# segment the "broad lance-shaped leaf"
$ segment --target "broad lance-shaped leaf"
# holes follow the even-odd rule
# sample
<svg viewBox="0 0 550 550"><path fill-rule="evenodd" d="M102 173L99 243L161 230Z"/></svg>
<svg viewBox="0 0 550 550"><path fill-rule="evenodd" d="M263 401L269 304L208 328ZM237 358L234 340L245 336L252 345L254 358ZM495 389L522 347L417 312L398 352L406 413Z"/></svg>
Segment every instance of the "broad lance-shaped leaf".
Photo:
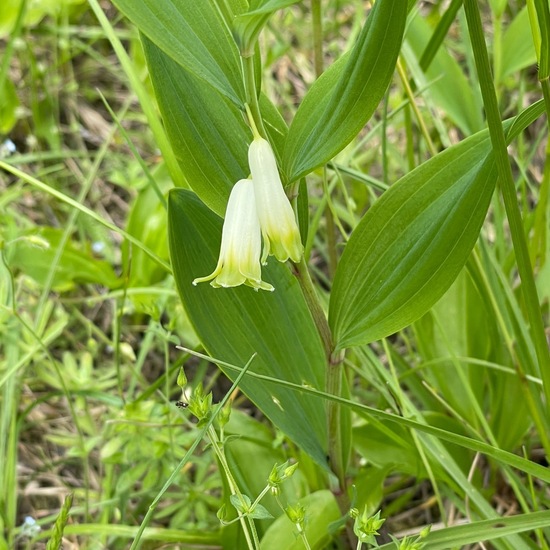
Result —
<svg viewBox="0 0 550 550"><path fill-rule="evenodd" d="M248 172L246 143L253 138L238 108L226 101L212 88L180 66L149 39L142 35L142 41L152 82L169 138L178 161L187 180L192 188L211 209L220 214L224 212L232 186L238 180L246 176Z"/></svg>
<svg viewBox="0 0 550 550"><path fill-rule="evenodd" d="M220 215L224 214L231 188L237 180L248 177L249 171L247 156L248 145L252 140L252 134L241 111L210 86L184 69L143 34L142 41L150 75L166 129L175 154L189 185L210 208ZM281 148L287 130L284 122L271 102L262 94L260 101L265 126L272 145L276 148Z"/></svg>
<svg viewBox="0 0 550 550"><path fill-rule="evenodd" d="M238 48L221 14L214 2L179 0L114 0L115 4L139 29L145 35L186 70L212 87L237 105L242 103L244 96L244 89Z"/></svg>
<svg viewBox="0 0 550 550"><path fill-rule="evenodd" d="M394 184L369 210L353 232L346 246L336 273L330 303L329 320L338 348L364 344L387 336L403 328L423 315L447 290L465 263L476 241L490 202L496 180L496 174L488 132L481 132L432 158Z"/></svg>
<svg viewBox="0 0 550 550"><path fill-rule="evenodd" d="M169 235L171 258L177 287L188 316L200 340L210 355L226 362L242 366L257 352L251 371L318 388L324 388L325 357L323 347L298 285L286 266L273 260L263 269L262 277L275 287L275 292L257 292L247 287L216 289L207 284L192 286L192 280L211 271L216 266L220 245L222 220L205 206L191 191L175 189L169 194ZM243 391L273 423L320 464L326 467L326 448L325 405L322 400L245 376L240 387ZM225 369L226 375L233 380L236 373Z"/></svg>
<svg viewBox="0 0 550 550"><path fill-rule="evenodd" d="M391 187L370 209L352 233L337 269L330 300L329 321L338 349L368 343L396 332L422 316L439 299L452 283L465 263L476 241L488 208L496 178L488 131L483 131L437 155L408 174ZM508 144L544 112L544 101L540 100L527 108L514 118L504 123Z"/></svg>
<svg viewBox="0 0 550 550"><path fill-rule="evenodd" d="M349 54L334 64L314 83L301 104L290 127L284 155L283 170L290 181L295 181L331 159L353 139L370 118L385 93L393 74L396 61L400 50L407 14L407 3L403 0L377 0L360 34L357 42Z"/></svg>

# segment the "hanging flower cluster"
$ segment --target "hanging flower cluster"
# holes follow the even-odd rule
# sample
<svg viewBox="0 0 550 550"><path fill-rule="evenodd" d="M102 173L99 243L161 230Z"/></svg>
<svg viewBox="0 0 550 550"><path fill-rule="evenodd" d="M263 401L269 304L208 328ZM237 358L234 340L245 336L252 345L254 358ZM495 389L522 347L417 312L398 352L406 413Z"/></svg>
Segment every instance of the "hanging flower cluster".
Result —
<svg viewBox="0 0 550 550"><path fill-rule="evenodd" d="M195 279L192 284L208 281L214 287L232 287L244 284L259 289L274 291L273 286L261 280L261 264L266 265L268 255L273 255L278 260L285 263L289 258L294 262L299 262L302 256L303 249L298 228L292 207L284 191L278 170L274 153L268 141L256 134L249 148L248 155L251 178L239 180L232 189L227 206L223 227L219 260L214 272L208 276ZM260 246L263 237L263 252Z"/></svg>

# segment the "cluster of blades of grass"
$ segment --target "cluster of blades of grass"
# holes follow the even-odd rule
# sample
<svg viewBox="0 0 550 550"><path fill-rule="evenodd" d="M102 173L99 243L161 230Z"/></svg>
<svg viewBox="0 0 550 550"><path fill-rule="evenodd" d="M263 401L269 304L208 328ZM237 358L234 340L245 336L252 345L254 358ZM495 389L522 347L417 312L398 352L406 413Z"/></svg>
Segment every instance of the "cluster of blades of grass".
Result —
<svg viewBox="0 0 550 550"><path fill-rule="evenodd" d="M333 0L188 3L184 0L133 1L65 0L58 2L18 0L0 10L0 548L70 548L346 548L349 544L403 549L474 547L482 542L506 550L549 548L550 375L543 333L550 300L549 221L550 149L544 112L549 113L547 3L493 0L479 12L474 0L415 5L381 0L364 24L369 2ZM255 104L280 162L283 181L293 191L301 178L298 208L312 287L334 341L331 359L342 368L337 381L323 370L327 359L299 268L294 272L270 259L264 273L277 290L269 295L246 288L218 290L189 283L215 265L224 210L233 182L247 175L246 142L251 139L240 106L251 99L247 78L261 79L263 94ZM436 249L439 265L420 261ZM480 32L490 30L490 59ZM378 56L379 32L385 35L384 56ZM248 56L240 59L234 39Z"/></svg>

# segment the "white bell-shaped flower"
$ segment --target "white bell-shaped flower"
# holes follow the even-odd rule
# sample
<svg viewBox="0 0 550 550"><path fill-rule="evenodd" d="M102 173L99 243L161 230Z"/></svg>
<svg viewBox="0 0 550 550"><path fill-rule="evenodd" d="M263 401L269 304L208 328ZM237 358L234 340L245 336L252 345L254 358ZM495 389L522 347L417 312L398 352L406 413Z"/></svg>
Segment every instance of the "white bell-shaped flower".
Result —
<svg viewBox="0 0 550 550"><path fill-rule="evenodd" d="M193 281L194 286L200 282L211 281L211 285L216 288L223 287L233 287L245 284L255 289L274 290L273 286L261 280L261 266L260 262L261 248L261 234L255 199L253 182L249 179L242 179L235 184L231 192L227 206L223 227L219 260L214 272L209 276L197 278Z"/></svg>
<svg viewBox="0 0 550 550"><path fill-rule="evenodd" d="M278 170L275 155L268 141L256 135L249 148L249 166L251 171L257 210L263 241L263 251L261 260L264 265L269 254L274 255L279 261L283 262L289 259L296 263L300 261L303 251L298 227L292 207L284 191Z"/></svg>

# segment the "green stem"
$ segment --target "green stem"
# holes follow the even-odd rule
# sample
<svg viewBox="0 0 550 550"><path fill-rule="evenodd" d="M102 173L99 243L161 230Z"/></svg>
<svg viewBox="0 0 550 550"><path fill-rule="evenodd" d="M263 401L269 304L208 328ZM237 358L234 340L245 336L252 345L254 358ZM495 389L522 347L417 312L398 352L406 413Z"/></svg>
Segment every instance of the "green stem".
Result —
<svg viewBox="0 0 550 550"><path fill-rule="evenodd" d="M246 57L242 57L244 66L244 81L246 93L246 102L249 107L254 123L259 134L262 138L267 139L267 134L264 126L258 99L258 95L256 92L256 83L254 61L254 54Z"/></svg>
<svg viewBox="0 0 550 550"><path fill-rule="evenodd" d="M334 347L332 341L332 336L330 328L328 324L326 316L320 303L307 266L304 256L302 256L300 262L293 265L295 270L295 274L300 284L307 305L313 318L314 322L322 341L327 362L330 362L331 357Z"/></svg>
<svg viewBox="0 0 550 550"><path fill-rule="evenodd" d="M431 155L434 156L438 153L432 141L428 130L421 113L415 101L414 93L410 86L409 81L407 77L406 72L401 59L398 59L396 67L410 105L415 115L422 134L425 140Z"/></svg>
<svg viewBox="0 0 550 550"><path fill-rule="evenodd" d="M295 273L300 284L305 299L321 338L326 356L327 364L325 387L327 393L338 397L342 396L342 378L343 374L340 354L335 355L331 332L327 319L320 303L303 256L299 264L295 264ZM338 497L345 498L345 468L342 445L342 432L340 418L340 403L333 401L329 401L326 408L328 436L328 454L330 467L338 478L340 489ZM345 507L343 503L341 507Z"/></svg>
<svg viewBox="0 0 550 550"><path fill-rule="evenodd" d="M301 538L305 548L305 550L311 550L311 547L308 540L306 535L303 529L300 529L299 534Z"/></svg>
<svg viewBox="0 0 550 550"><path fill-rule="evenodd" d="M335 274L338 260L338 256L336 246L336 226L334 216L332 210L332 206L329 193L330 193L327 182L326 165L323 170L323 191L327 197L327 201L324 212L326 227L327 250L328 258L328 270L330 278L333 279Z"/></svg>
<svg viewBox="0 0 550 550"><path fill-rule="evenodd" d="M464 6L484 103L494 153L497 165L501 189L511 233L513 246L517 261L519 274L522 282L521 288L525 302L526 313L530 324L543 385L547 409L550 408L550 353L548 347L536 288L520 211L517 201L513 177L508 157L506 143L493 80L491 74L480 15L476 0L465 0Z"/></svg>
<svg viewBox="0 0 550 550"><path fill-rule="evenodd" d="M210 426L207 432L207 436L220 463L224 472L232 494L236 494L245 510L246 507L246 503L235 481L225 458L225 455L219 444L218 438L214 428ZM238 509L237 512L249 549L255 549L259 548L259 542L256 530L252 520L252 526L250 520L247 523L247 519ZM248 526L252 527L252 538L249 532Z"/></svg>
<svg viewBox="0 0 550 550"><path fill-rule="evenodd" d="M342 512L347 512L348 507L347 502L347 496L345 492L346 484L345 477L346 469L345 460L343 455L342 438L341 404L330 400L326 405L327 422L328 432L328 449L329 463L332 470L338 478L339 485L341 492L337 497ZM337 353L333 353L328 364L325 383L326 393L336 396L342 396L343 378L343 371L342 364L343 354Z"/></svg>

